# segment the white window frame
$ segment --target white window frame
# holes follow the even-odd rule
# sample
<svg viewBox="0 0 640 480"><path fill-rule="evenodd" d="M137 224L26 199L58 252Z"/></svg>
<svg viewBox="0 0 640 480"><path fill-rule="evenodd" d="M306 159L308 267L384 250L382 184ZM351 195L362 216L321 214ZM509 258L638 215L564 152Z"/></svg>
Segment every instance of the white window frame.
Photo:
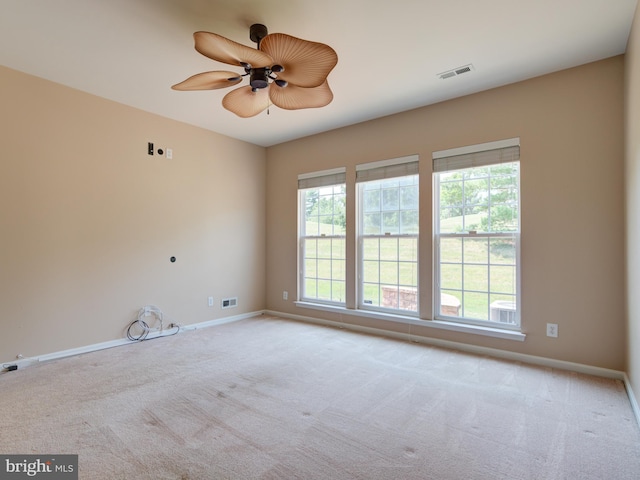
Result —
<svg viewBox="0 0 640 480"><path fill-rule="evenodd" d="M306 235L305 229L306 225L306 197L305 193L310 189L333 186L346 186L346 168L339 168L303 174L298 175L298 289L298 301L346 307L346 298L341 302L315 297L307 296L305 289L305 249L307 240L320 240L335 239L344 242L346 251L346 233L341 235L329 235L325 234L315 235ZM343 271L346 271L346 255L344 259ZM345 279L345 297L346 297L346 277Z"/></svg>
<svg viewBox="0 0 640 480"><path fill-rule="evenodd" d="M434 272L433 319L503 329L521 331L521 262L520 253L521 219L520 170L518 176L518 229L514 232L481 232L471 231L459 233L443 233L439 232L440 218L440 195L439 173L461 169L494 165L501 163L519 162L520 158L519 150L520 144L519 137L505 140L447 150L433 153L434 169L433 179L434 205L433 211L434 251ZM515 324L503 323L496 321L476 319L468 317L441 314L441 261L440 240L444 238L486 238L489 242L490 238L512 238L515 242L515 256L516 308L514 316ZM491 294L491 276L489 271L487 280L488 288L487 294ZM461 265L466 265L463 258ZM490 269L490 262L486 264Z"/></svg>
<svg viewBox="0 0 640 480"><path fill-rule="evenodd" d="M407 316L418 317L420 312L419 293L419 274L420 262L418 253L419 237L418 233L413 234L395 233L386 232L381 234L364 234L363 195L363 183L367 182L415 175L419 177L418 167L419 158L416 154L410 156L356 165L357 209L357 244L358 248L357 273L358 282L357 287L357 309ZM364 303L364 239L389 239L391 238L399 240L408 238L415 239L416 247L416 259L415 264L416 270L416 311L404 309L389 308ZM420 202L418 197L418 214L420 207Z"/></svg>

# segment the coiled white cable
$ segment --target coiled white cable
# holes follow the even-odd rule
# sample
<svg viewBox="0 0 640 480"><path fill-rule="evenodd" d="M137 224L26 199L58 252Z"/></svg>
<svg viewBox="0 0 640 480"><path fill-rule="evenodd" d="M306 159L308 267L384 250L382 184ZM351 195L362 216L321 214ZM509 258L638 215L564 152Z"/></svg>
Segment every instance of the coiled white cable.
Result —
<svg viewBox="0 0 640 480"><path fill-rule="evenodd" d="M160 308L154 305L146 305L139 310L136 319L130 323L127 329L127 338L132 341L142 341L146 339L151 331L152 330L148 323L144 318L148 316L153 315L159 323L159 332L163 331L164 327L163 323L164 319L164 314ZM176 323L171 323L169 327L178 329L176 331L166 335L158 335L161 336L168 336L177 334L180 330L180 325ZM134 335L131 330L136 327L142 332L138 335Z"/></svg>

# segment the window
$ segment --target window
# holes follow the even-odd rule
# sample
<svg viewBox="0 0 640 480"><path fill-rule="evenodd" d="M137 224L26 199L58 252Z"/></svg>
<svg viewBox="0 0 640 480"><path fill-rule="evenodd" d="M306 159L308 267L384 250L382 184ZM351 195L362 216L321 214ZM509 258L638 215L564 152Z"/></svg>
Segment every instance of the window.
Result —
<svg viewBox="0 0 640 480"><path fill-rule="evenodd" d="M299 285L300 299L313 302L344 305L346 292L345 265L346 190L344 169L340 169L299 176L298 182L300 219L299 224L299 256L300 274Z"/></svg>
<svg viewBox="0 0 640 480"><path fill-rule="evenodd" d="M505 141L434 153L435 283L435 317L472 323L518 329L520 325L520 282L519 245L520 239L519 138Z"/></svg>
<svg viewBox="0 0 640 480"><path fill-rule="evenodd" d="M417 156L361 165L356 167L356 180L358 184L359 238L359 308L414 314L418 314L418 214L419 210L418 191L418 167Z"/></svg>

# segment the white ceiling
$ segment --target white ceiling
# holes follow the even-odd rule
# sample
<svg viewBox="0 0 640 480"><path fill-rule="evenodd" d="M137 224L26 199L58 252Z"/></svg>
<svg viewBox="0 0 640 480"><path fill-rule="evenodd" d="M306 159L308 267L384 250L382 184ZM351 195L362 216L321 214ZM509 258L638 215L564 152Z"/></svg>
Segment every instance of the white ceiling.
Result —
<svg viewBox="0 0 640 480"><path fill-rule="evenodd" d="M270 145L418 107L624 53L638 0L194 0L0 0L0 64L137 108L263 146ZM248 29L252 23L264 23L271 33L280 32L333 46L340 60L328 78L335 100L325 108L288 111L272 107L269 112L244 120L221 108L221 98L230 90L175 92L169 87L200 71L235 69L211 60L194 51L192 33L199 30L211 31L253 48ZM474 71L444 81L437 74L469 63L474 65Z"/></svg>

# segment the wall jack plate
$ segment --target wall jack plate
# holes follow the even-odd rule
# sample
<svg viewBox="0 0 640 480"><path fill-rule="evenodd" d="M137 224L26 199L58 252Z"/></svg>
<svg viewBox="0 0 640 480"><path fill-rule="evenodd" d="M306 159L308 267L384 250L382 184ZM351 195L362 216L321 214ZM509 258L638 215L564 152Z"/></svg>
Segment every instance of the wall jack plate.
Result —
<svg viewBox="0 0 640 480"><path fill-rule="evenodd" d="M558 325L554 323L547 323L547 331L546 333L548 337L558 338Z"/></svg>

